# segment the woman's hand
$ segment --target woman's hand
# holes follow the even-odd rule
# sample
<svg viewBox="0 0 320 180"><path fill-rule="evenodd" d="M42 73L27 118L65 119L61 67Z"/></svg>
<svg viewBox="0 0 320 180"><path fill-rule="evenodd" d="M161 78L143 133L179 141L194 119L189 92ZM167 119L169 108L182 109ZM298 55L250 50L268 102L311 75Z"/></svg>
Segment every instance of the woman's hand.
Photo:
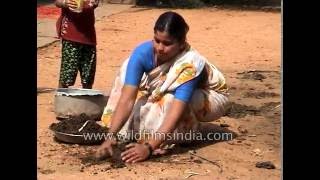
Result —
<svg viewBox="0 0 320 180"><path fill-rule="evenodd" d="M98 159L102 159L106 158L110 156L112 156L113 152L112 149L112 145L115 145L117 143L115 139L107 139L98 149L95 154L95 157Z"/></svg>
<svg viewBox="0 0 320 180"><path fill-rule="evenodd" d="M133 163L143 161L147 159L151 153L152 153L147 145L135 143L132 143L126 146L127 150L122 153L121 154L122 160L127 163Z"/></svg>

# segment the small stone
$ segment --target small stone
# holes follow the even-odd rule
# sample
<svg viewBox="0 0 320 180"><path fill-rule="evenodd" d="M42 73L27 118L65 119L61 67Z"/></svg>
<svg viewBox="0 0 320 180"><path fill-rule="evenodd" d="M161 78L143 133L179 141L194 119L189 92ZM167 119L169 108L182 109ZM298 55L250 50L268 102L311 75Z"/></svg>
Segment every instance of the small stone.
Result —
<svg viewBox="0 0 320 180"><path fill-rule="evenodd" d="M262 155L262 151L261 150L257 148L258 149L254 149L252 152L257 156L261 156Z"/></svg>
<svg viewBox="0 0 320 180"><path fill-rule="evenodd" d="M238 136L240 137L237 137L237 140L242 141L246 140L246 138L242 137Z"/></svg>
<svg viewBox="0 0 320 180"><path fill-rule="evenodd" d="M202 163L202 161L198 159L195 159L193 162L200 164Z"/></svg>
<svg viewBox="0 0 320 180"><path fill-rule="evenodd" d="M249 133L248 132L248 131L244 126L240 125L238 128L238 131L243 134Z"/></svg>
<svg viewBox="0 0 320 180"><path fill-rule="evenodd" d="M229 127L231 126L225 123L221 123L220 126L221 127Z"/></svg>
<svg viewBox="0 0 320 180"><path fill-rule="evenodd" d="M270 161L264 161L260 162L257 162L256 165L257 168L274 169L275 169L275 165Z"/></svg>

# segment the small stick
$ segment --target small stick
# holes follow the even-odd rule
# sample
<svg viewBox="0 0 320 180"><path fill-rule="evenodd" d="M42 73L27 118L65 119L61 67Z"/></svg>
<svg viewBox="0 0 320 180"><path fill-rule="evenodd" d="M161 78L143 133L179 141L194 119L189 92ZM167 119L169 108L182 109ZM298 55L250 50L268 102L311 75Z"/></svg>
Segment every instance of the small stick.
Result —
<svg viewBox="0 0 320 180"><path fill-rule="evenodd" d="M191 151L189 151L190 154L204 160L209 162L217 166L218 168L219 166L220 171L218 172L222 173L223 171L221 166L217 161L213 161L200 156L196 154Z"/></svg>
<svg viewBox="0 0 320 180"><path fill-rule="evenodd" d="M190 175L188 175L184 178L186 179L192 176L197 175L201 175L199 173L193 172L186 172Z"/></svg>
<svg viewBox="0 0 320 180"><path fill-rule="evenodd" d="M81 129L80 127L78 131L81 132L86 125L88 124L89 120L88 120L82 125Z"/></svg>
<svg viewBox="0 0 320 180"><path fill-rule="evenodd" d="M272 109L276 109L276 108L280 107L280 104L276 106Z"/></svg>

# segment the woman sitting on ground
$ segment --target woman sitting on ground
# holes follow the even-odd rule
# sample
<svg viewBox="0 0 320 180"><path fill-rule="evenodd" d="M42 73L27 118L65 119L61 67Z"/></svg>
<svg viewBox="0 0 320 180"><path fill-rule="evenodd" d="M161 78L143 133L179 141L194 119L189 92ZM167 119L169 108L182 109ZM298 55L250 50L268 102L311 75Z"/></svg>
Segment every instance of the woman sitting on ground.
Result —
<svg viewBox="0 0 320 180"><path fill-rule="evenodd" d="M109 128L109 133L119 134L129 139L133 138L132 134L144 132L143 137L148 133L152 135L136 143L127 144L127 150L121 154L122 158L125 162L137 162L146 160L152 154L163 152L161 147L168 142L166 138L169 134L176 133L185 133L189 131L198 131L200 126L200 122L207 122L215 120L223 116L228 99L225 94L227 90L225 79L221 72L213 65L209 63L207 59L201 55L186 42L186 35L189 28L183 17L172 11L161 14L155 24L154 29L154 39L138 45L129 58L125 61L121 67L120 72L116 78L107 105L104 110L102 121ZM112 145L116 143L116 138L109 138L98 149L96 153L96 157L110 156L112 153ZM163 136L151 136L155 133L167 135Z"/></svg>

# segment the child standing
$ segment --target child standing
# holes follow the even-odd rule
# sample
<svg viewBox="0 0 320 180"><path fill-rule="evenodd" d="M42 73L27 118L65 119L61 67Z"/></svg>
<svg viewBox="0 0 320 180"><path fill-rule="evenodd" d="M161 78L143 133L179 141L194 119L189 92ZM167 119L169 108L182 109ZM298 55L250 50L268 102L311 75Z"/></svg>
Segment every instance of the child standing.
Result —
<svg viewBox="0 0 320 180"><path fill-rule="evenodd" d="M70 86L74 85L77 76L77 72L80 71L81 83L83 88L91 89L93 86L96 68L96 34L94 25L95 23L95 18L94 9L99 5L99 0L84 0L82 9L80 12L75 10L78 8L77 2L80 0L56 0L55 3L57 7L61 8L61 15L57 22L57 32L58 36L62 41L62 57L61 62L59 84L59 88L67 88Z"/></svg>

